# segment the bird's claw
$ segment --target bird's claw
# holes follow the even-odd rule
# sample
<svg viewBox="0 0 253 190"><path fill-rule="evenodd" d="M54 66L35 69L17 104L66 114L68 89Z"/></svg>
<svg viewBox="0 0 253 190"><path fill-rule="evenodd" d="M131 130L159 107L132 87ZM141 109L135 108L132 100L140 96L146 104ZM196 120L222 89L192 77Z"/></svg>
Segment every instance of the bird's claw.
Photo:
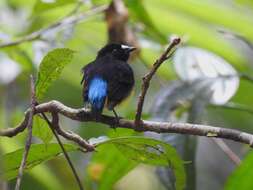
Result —
<svg viewBox="0 0 253 190"><path fill-rule="evenodd" d="M122 118L117 116L117 117L114 118L114 122L111 126L111 128L115 130L116 132L116 129L119 124L120 119L122 119Z"/></svg>

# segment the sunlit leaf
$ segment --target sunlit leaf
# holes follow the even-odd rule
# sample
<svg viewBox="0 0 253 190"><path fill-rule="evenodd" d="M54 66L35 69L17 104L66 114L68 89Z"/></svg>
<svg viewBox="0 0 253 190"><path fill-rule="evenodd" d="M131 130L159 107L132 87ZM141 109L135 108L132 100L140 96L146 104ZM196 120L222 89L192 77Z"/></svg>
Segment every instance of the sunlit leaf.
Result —
<svg viewBox="0 0 253 190"><path fill-rule="evenodd" d="M37 0L34 6L33 13L33 14L37 14L36 15L44 12L47 11L63 6L77 2L77 0Z"/></svg>
<svg viewBox="0 0 253 190"><path fill-rule="evenodd" d="M33 121L33 135L41 139L45 144L49 143L52 139L53 138L53 134L51 130L46 122L46 121L39 117L40 116L35 115Z"/></svg>
<svg viewBox="0 0 253 190"><path fill-rule="evenodd" d="M74 51L66 48L59 48L51 51L44 57L39 67L38 80L37 78L36 87L36 94L38 99L41 99L44 95L48 89L51 84L59 77L64 67L72 61L74 53Z"/></svg>
<svg viewBox="0 0 253 190"><path fill-rule="evenodd" d="M236 190L240 189L247 190L253 189L253 183L252 179L253 173L252 167L253 169L253 152L250 152L242 162L240 166L239 165L228 179L225 186L225 190Z"/></svg>
<svg viewBox="0 0 253 190"><path fill-rule="evenodd" d="M42 144L33 144L30 149L27 160L27 164L25 170L23 171L27 171L37 165L38 165L43 162L53 158L59 155L62 151L59 145L55 143L51 143L53 144L46 144L48 145ZM0 171L0 179L1 177L7 180L13 179L17 176L19 167L21 162L24 150L24 148L11 152L6 154L1 157L3 165L3 171ZM64 145L66 151L73 151L78 149L75 146L67 144Z"/></svg>
<svg viewBox="0 0 253 190"><path fill-rule="evenodd" d="M106 136L100 136L97 138L91 138L89 139L89 143L95 145L95 144L99 144L108 140L109 138Z"/></svg>
<svg viewBox="0 0 253 190"><path fill-rule="evenodd" d="M203 83L205 80L212 94L211 98L211 102L215 104L221 105L226 103L236 92L239 86L239 78L236 71L230 64L220 57L212 53L202 49L194 47L182 47L176 51L174 58L174 65L176 72L182 80L191 82L198 80L202 81L202 86L206 84Z"/></svg>

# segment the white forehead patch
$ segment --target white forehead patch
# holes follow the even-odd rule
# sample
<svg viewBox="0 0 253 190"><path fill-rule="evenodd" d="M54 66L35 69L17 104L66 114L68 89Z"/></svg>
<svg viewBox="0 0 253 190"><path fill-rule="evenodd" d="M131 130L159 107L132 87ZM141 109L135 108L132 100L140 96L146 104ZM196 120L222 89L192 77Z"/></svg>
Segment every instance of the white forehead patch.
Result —
<svg viewBox="0 0 253 190"><path fill-rule="evenodd" d="M125 45L121 45L121 48L124 49L129 49L129 46Z"/></svg>

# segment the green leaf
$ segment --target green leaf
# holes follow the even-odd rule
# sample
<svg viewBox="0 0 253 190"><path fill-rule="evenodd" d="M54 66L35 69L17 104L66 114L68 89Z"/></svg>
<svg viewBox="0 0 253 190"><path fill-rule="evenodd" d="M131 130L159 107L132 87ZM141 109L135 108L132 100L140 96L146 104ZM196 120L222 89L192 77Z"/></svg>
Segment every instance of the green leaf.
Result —
<svg viewBox="0 0 253 190"><path fill-rule="evenodd" d="M44 57L40 65L39 69L38 78L36 84L36 94L38 99L42 99L42 98L48 89L51 84L57 79L58 79L64 67L72 61L73 57L74 51L67 48L59 48L51 51Z"/></svg>
<svg viewBox="0 0 253 190"><path fill-rule="evenodd" d="M59 145L55 143L44 145L46 144L33 144L30 149L27 160L27 164L25 170L23 171L27 171L37 165L45 161L53 158L59 155L62 151ZM2 156L3 169L0 173L0 178L5 178L3 179L9 180L14 178L17 176L19 167L21 162L24 150L24 148L17 150L13 152L8 153ZM69 144L65 144L64 146L66 151L73 151L78 149L74 146Z"/></svg>
<svg viewBox="0 0 253 190"><path fill-rule="evenodd" d="M176 179L176 189L180 190L184 188L185 184L185 178L186 178L184 169L183 162L179 156L174 148L170 145L161 141L143 137L136 137L132 136L130 137L122 137L109 140L100 144L99 146L112 144L129 160L133 161L137 163L142 163L161 166L165 166L169 165L173 169ZM116 165L115 163L111 165Z"/></svg>
<svg viewBox="0 0 253 190"><path fill-rule="evenodd" d="M240 189L247 190L253 189L253 183L252 179L253 173L252 167L253 169L253 152L251 151L246 157L243 161L239 166L239 167L235 169L235 170L232 174L228 179L225 185L225 190L236 190Z"/></svg>
<svg viewBox="0 0 253 190"><path fill-rule="evenodd" d="M43 164L39 165L38 165L31 170L29 172L29 176L36 180L37 185L44 188L44 189L53 190L60 190L64 189L64 186L59 178L56 173L53 173L49 165ZM0 163L0 171L4 171L2 169L2 155L7 153L10 152L11 152L20 148L20 145L17 144L17 140L16 139L8 138L0 138L0 154L1 158ZM1 175L0 178L1 180ZM49 182L50 180L50 184Z"/></svg>
<svg viewBox="0 0 253 190"><path fill-rule="evenodd" d="M37 0L35 4L33 9L33 13L31 14L35 15L35 14L37 15L46 11L47 11L63 6L68 5L74 3L78 2L76 1L78 0L56 0L52 2L47 2L39 0Z"/></svg>
<svg viewBox="0 0 253 190"><path fill-rule="evenodd" d="M46 121L39 117L40 116L35 115L33 121L33 135L39 138L46 144L47 144L52 140L53 136L53 134L51 130L46 122Z"/></svg>
<svg viewBox="0 0 253 190"><path fill-rule="evenodd" d="M130 160L125 157L114 145L110 144L102 144L104 145L98 147L96 153L94 154L92 159L87 169L88 171L89 177L94 181L99 181L97 190L104 190L113 189L113 185L120 179L124 176L136 166L137 166L137 163ZM91 180L87 181L91 183Z"/></svg>

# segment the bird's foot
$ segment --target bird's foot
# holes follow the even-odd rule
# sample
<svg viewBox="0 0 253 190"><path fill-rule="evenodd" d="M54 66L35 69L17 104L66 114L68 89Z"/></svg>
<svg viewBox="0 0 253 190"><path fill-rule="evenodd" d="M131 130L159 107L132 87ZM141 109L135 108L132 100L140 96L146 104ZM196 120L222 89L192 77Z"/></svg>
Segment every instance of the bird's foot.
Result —
<svg viewBox="0 0 253 190"><path fill-rule="evenodd" d="M112 128L116 131L117 126L119 125L119 120L120 122L121 116L120 118L114 109L112 109L113 112L115 117L114 118L114 122L112 126L111 124L111 128Z"/></svg>
<svg viewBox="0 0 253 190"><path fill-rule="evenodd" d="M117 116L117 117L114 118L114 122L110 127L116 131L117 126L118 127L120 119L122 119L122 118Z"/></svg>

